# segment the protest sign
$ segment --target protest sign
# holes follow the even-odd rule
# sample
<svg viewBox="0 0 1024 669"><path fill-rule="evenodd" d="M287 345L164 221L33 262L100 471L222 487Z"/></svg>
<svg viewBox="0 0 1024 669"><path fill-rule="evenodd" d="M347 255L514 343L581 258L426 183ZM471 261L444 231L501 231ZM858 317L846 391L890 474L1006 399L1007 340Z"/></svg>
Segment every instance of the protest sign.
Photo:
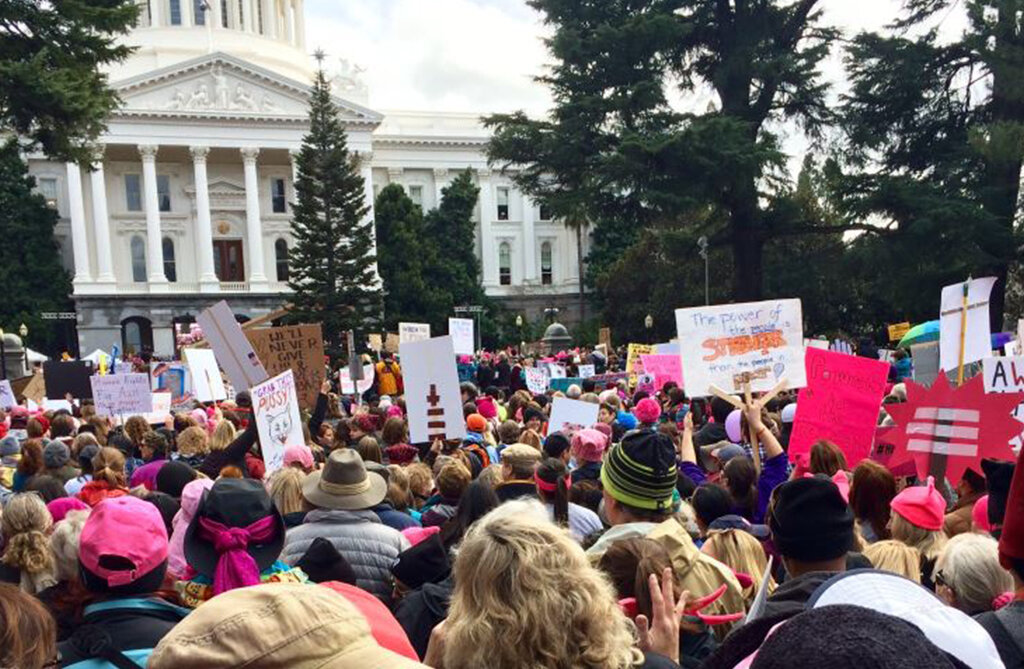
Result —
<svg viewBox="0 0 1024 669"><path fill-rule="evenodd" d="M680 356L680 345L678 341L670 342L654 345L654 354L659 355L667 355Z"/></svg>
<svg viewBox="0 0 1024 669"><path fill-rule="evenodd" d="M644 372L637 375L637 380L636 391L643 392L652 395L657 392L657 388L655 384L655 375Z"/></svg>
<svg viewBox="0 0 1024 669"><path fill-rule="evenodd" d="M884 395L890 365L883 362L836 352L809 349L805 359L807 386L799 391L796 411L788 448L790 460L795 462L798 455L808 453L815 442L823 438L834 442L843 452L850 469L870 455L881 403Z"/></svg>
<svg viewBox="0 0 1024 669"><path fill-rule="evenodd" d="M64 410L72 413L74 408L73 404L65 399L45 399L41 406L43 411L55 411Z"/></svg>
<svg viewBox="0 0 1024 669"><path fill-rule="evenodd" d="M412 323L399 323L399 344L409 343L428 340L431 338L430 324Z"/></svg>
<svg viewBox="0 0 1024 669"><path fill-rule="evenodd" d="M312 324L251 330L244 333L269 374L276 376L289 369L293 371L299 405L303 408L311 409L315 406L320 387L325 377L324 360L324 341L320 324Z"/></svg>
<svg viewBox="0 0 1024 669"><path fill-rule="evenodd" d="M641 355L641 360L646 373L654 376L653 384L656 390L661 390L667 382L674 382L681 387L683 387L682 365L680 355L657 354L653 355Z"/></svg>
<svg viewBox="0 0 1024 669"><path fill-rule="evenodd" d="M456 355L473 355L475 352L475 344L474 323L473 319L449 318L449 334L453 340L454 351Z"/></svg>
<svg viewBox="0 0 1024 669"><path fill-rule="evenodd" d="M197 400L201 402L215 402L225 400L227 395L222 376L213 351L209 349L203 349L185 348L183 352L190 370L193 386Z"/></svg>
<svg viewBox="0 0 1024 669"><path fill-rule="evenodd" d="M577 369L580 378L585 379L589 378L595 375L595 365L591 364L584 364L582 365L578 365Z"/></svg>
<svg viewBox="0 0 1024 669"><path fill-rule="evenodd" d="M193 402L195 397L191 374L187 365L179 361L173 362L159 362L151 364L151 378L152 382L151 389L155 391L168 391L171 396L172 407L177 408L189 405Z"/></svg>
<svg viewBox="0 0 1024 669"><path fill-rule="evenodd" d="M147 414L152 411L152 396L149 377L143 373L124 373L118 374L97 375L90 377L93 398L97 414L103 416L128 416L140 414Z"/></svg>
<svg viewBox="0 0 1024 669"><path fill-rule="evenodd" d="M643 369L638 367L641 355L650 355L655 353L654 346L634 343L629 343L627 351L627 359L625 371L629 374L631 379L635 379L635 375Z"/></svg>
<svg viewBox="0 0 1024 669"><path fill-rule="evenodd" d="M547 370L549 378L554 379L561 379L567 377L567 371L565 365L557 363L548 363Z"/></svg>
<svg viewBox="0 0 1024 669"><path fill-rule="evenodd" d="M548 376L545 370L540 368L524 368L525 378L528 389L533 395L544 394L548 387Z"/></svg>
<svg viewBox="0 0 1024 669"><path fill-rule="evenodd" d="M834 339L829 348L829 350L848 355L853 355L854 353L853 345L848 341L840 339Z"/></svg>
<svg viewBox="0 0 1024 669"><path fill-rule="evenodd" d="M939 342L928 342L910 346L913 365L913 380L922 385L930 386L939 374Z"/></svg>
<svg viewBox="0 0 1024 669"><path fill-rule="evenodd" d="M237 388L250 388L267 379L269 375L243 332L227 302L221 301L201 312L196 318L220 365L227 375L231 383Z"/></svg>
<svg viewBox="0 0 1024 669"><path fill-rule="evenodd" d="M293 446L305 446L299 409L295 380L291 369L251 388L254 420L256 420L267 476L282 467L286 448Z"/></svg>
<svg viewBox="0 0 1024 669"><path fill-rule="evenodd" d="M611 337L611 332L609 327L601 327L599 330L599 344L605 346L606 350L610 350L612 346Z"/></svg>
<svg viewBox="0 0 1024 669"><path fill-rule="evenodd" d="M961 361L965 365L982 359L991 355L991 336L989 310L989 300L996 278L988 277L943 287L941 295L940 326L940 369L946 371L957 370ZM966 303L966 331L962 338L961 334ZM965 285L967 289L966 301L964 293ZM961 359L961 343L964 347Z"/></svg>
<svg viewBox="0 0 1024 669"><path fill-rule="evenodd" d="M903 322L899 323L893 324L887 326L889 341L894 342L898 342L909 332L911 325L909 322Z"/></svg>
<svg viewBox="0 0 1024 669"><path fill-rule="evenodd" d="M44 399L46 394L45 389L44 373L40 372L31 376L27 383L25 384L21 393L21 396L39 405Z"/></svg>
<svg viewBox="0 0 1024 669"><path fill-rule="evenodd" d="M805 339L804 344L805 348L815 348L823 350L829 350L830 344L827 340L817 339Z"/></svg>
<svg viewBox="0 0 1024 669"><path fill-rule="evenodd" d="M878 358L882 361L888 363L893 363L895 351L887 349L878 349Z"/></svg>
<svg viewBox="0 0 1024 669"><path fill-rule="evenodd" d="M373 385L375 378L375 366L371 363L362 367L362 378L355 381L353 381L350 367L344 367L339 370L339 380L342 394L351 395L357 394L361 395L369 389Z"/></svg>
<svg viewBox="0 0 1024 669"><path fill-rule="evenodd" d="M742 392L747 383L752 392L769 391L782 380L786 380L791 389L806 386L801 305L799 298L680 309L675 312L681 349L683 376L686 380L688 394L695 396L709 396L711 386L716 386L728 393Z"/></svg>
<svg viewBox="0 0 1024 669"><path fill-rule="evenodd" d="M151 392L152 402L152 410L144 416L148 423L162 425L171 412L171 394L165 391Z"/></svg>
<svg viewBox="0 0 1024 669"><path fill-rule="evenodd" d="M64 399L69 392L74 399L87 399L92 397L92 388L89 380L94 370L92 363L84 361L44 361L43 366L43 379L45 383L45 397L52 399Z"/></svg>
<svg viewBox="0 0 1024 669"><path fill-rule="evenodd" d="M984 389L986 393L1003 393L1024 391L1024 357L983 358ZM1011 446L1019 448L1024 441L1024 423L1020 427L1022 434L1017 436L1011 442ZM1024 403L1014 409L1013 416L1020 421L1024 422Z"/></svg>
<svg viewBox="0 0 1024 669"><path fill-rule="evenodd" d="M551 414L548 424L548 434L561 431L569 436L582 429L588 428L597 422L598 413L600 408L598 404L556 397L553 402Z"/></svg>
<svg viewBox="0 0 1024 669"><path fill-rule="evenodd" d="M0 380L0 409L8 410L17 404L12 386L9 380L5 379Z"/></svg>
<svg viewBox="0 0 1024 669"><path fill-rule="evenodd" d="M451 439L462 439L465 435L465 425L454 351L451 338L447 336L415 342L402 342L400 351L405 383L405 395L408 417L410 438L413 443L431 442L434 438Z"/></svg>

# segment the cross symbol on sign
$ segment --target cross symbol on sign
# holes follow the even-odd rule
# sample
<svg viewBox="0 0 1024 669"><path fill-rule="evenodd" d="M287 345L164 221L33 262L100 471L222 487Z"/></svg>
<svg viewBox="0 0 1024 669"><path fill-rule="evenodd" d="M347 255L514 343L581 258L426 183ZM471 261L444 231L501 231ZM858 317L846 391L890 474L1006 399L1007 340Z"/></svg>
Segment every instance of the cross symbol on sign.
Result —
<svg viewBox="0 0 1024 669"><path fill-rule="evenodd" d="M431 383L429 393L426 398L431 408L427 409L428 420L428 435L432 438L439 438L446 441L446 422L444 419L444 408L438 406L441 399L437 392L436 385Z"/></svg>

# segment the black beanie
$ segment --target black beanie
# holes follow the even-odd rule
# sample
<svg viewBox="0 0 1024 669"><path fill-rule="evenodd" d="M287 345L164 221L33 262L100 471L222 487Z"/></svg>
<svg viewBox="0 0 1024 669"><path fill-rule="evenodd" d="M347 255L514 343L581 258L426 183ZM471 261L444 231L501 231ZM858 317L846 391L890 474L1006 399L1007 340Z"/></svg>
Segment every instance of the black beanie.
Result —
<svg viewBox="0 0 1024 669"><path fill-rule="evenodd" d="M156 490L180 500L184 486L197 478L197 472L185 462L179 461L170 461L161 466L155 478Z"/></svg>
<svg viewBox="0 0 1024 669"><path fill-rule="evenodd" d="M450 563L447 552L439 535L433 534L419 543L399 554L397 562L391 569L393 576L411 589L416 589L427 583L436 583L447 577L450 572Z"/></svg>
<svg viewBox="0 0 1024 669"><path fill-rule="evenodd" d="M296 564L314 583L320 583L336 581L356 586L356 576L351 565L330 541L323 537L317 537Z"/></svg>
<svg viewBox="0 0 1024 669"><path fill-rule="evenodd" d="M1014 462L991 459L983 459L981 464L986 479L988 492L988 520L992 529L991 533L994 537L999 538L1004 520L1011 482L1015 467Z"/></svg>
<svg viewBox="0 0 1024 669"><path fill-rule="evenodd" d="M810 477L785 482L775 489L768 521L773 541L781 556L807 562L817 562L839 558L851 550L854 540L854 515L833 482L824 478Z"/></svg>

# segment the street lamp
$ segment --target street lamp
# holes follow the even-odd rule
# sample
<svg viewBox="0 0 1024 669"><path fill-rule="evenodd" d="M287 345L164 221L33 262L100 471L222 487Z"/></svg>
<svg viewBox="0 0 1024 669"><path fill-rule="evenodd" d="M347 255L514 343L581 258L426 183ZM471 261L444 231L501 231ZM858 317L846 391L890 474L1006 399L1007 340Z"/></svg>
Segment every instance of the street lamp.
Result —
<svg viewBox="0 0 1024 669"><path fill-rule="evenodd" d="M523 320L522 315L517 315L516 318L515 322L517 327L520 328L523 326Z"/></svg>
<svg viewBox="0 0 1024 669"><path fill-rule="evenodd" d="M644 320L644 325L647 331L647 337L648 341L652 341L651 336L651 331L654 324L654 320L652 315L648 314Z"/></svg>
<svg viewBox="0 0 1024 669"><path fill-rule="evenodd" d="M27 344L26 342L29 330L27 326L23 321L19 328L19 334L22 340L23 358L23 369L27 372L29 367L27 357Z"/></svg>
<svg viewBox="0 0 1024 669"><path fill-rule="evenodd" d="M710 305L709 294L709 255L708 250L709 244L707 236L701 236L698 240L697 244L699 249L700 256L704 259L705 269L705 301L706 305Z"/></svg>

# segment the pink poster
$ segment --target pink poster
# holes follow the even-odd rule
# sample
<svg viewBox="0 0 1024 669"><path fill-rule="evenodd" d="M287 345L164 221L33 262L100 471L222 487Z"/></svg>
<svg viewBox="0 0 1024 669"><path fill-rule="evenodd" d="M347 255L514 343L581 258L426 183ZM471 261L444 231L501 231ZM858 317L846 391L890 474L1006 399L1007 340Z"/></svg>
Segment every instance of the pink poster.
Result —
<svg viewBox="0 0 1024 669"><path fill-rule="evenodd" d="M806 352L805 363L808 386L799 391L797 409L788 449L790 460L794 462L797 455L809 452L812 445L818 440L825 439L836 443L845 454L848 468L852 468L871 454L881 402L883 398L890 365L880 361L810 347Z"/></svg>
<svg viewBox="0 0 1024 669"><path fill-rule="evenodd" d="M644 373L654 376L654 388L660 392L666 382L674 382L683 388L682 364L680 355L641 354L640 358Z"/></svg>

